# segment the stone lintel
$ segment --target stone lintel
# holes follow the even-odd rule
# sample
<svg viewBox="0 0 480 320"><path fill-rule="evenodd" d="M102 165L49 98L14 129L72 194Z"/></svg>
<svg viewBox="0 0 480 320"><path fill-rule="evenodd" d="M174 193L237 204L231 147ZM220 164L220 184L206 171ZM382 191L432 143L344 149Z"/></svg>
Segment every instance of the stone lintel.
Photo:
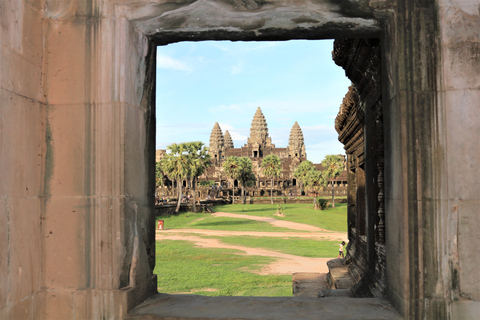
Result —
<svg viewBox="0 0 480 320"><path fill-rule="evenodd" d="M368 5L368 1L355 1L355 5L350 4L348 0L342 5L329 3L329 1L318 1L314 3L305 0L292 3L286 2L270 4L266 2L250 1L248 5L243 5L238 1L192 1L182 4L167 2L156 4L148 3L132 5L126 5L118 14L126 16L140 31L149 36L159 45L182 41L219 40L242 41L255 41L309 39L321 39L345 37L375 37L381 34L381 26L373 16L373 12ZM362 10L357 9L352 11L352 6L360 6Z"/></svg>

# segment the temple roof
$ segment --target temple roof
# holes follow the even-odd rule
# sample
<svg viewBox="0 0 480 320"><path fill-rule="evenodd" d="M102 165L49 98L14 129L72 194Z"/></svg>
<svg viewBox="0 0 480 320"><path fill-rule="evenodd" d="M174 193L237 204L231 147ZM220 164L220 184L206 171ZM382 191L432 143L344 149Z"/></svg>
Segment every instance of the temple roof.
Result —
<svg viewBox="0 0 480 320"><path fill-rule="evenodd" d="M250 132L250 136L248 140L249 145L250 144L257 143L261 145L263 145L267 142L268 134L268 128L266 120L262 112L260 107L258 107L252 121Z"/></svg>
<svg viewBox="0 0 480 320"><path fill-rule="evenodd" d="M233 139L232 141L231 135L230 135L228 130L226 130L224 138L224 144L225 148L234 148Z"/></svg>
<svg viewBox="0 0 480 320"><path fill-rule="evenodd" d="M219 122L216 122L212 130L210 137L209 145L209 149L211 152L216 150L220 150L223 148L224 144L224 137L221 129L218 123Z"/></svg>

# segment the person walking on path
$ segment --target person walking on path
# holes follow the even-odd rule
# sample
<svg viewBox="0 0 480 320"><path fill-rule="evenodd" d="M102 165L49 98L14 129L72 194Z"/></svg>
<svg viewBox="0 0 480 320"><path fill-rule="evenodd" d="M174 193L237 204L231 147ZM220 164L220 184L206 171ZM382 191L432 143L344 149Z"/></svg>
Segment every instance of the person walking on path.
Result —
<svg viewBox="0 0 480 320"><path fill-rule="evenodd" d="M340 257L344 258L344 249L345 241L341 241L343 242L340 244L339 250L339 254L337 258L341 258Z"/></svg>

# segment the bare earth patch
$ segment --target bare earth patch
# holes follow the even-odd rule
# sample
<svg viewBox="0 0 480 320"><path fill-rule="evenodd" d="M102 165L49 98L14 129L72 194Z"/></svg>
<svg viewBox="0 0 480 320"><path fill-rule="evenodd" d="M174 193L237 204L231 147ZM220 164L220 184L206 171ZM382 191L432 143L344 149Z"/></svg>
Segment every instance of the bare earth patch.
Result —
<svg viewBox="0 0 480 320"><path fill-rule="evenodd" d="M156 240L179 240L190 241L199 247L210 248L221 248L239 250L244 252L240 254L249 255L257 255L278 258L278 260L256 273L263 275L280 274L291 274L294 272L328 272L328 269L325 263L332 258L313 258L303 257L257 248L251 248L242 246L225 244L217 239L208 239L195 236L161 234L157 233Z"/></svg>
<svg viewBox="0 0 480 320"><path fill-rule="evenodd" d="M317 240L323 240L340 241L345 240L346 242L347 235L346 233L338 232L276 232L242 231L228 231L218 230L196 229L170 229L166 229L156 234L196 234L210 236L245 236L268 237L276 237L287 238L292 237L307 238Z"/></svg>
<svg viewBox="0 0 480 320"><path fill-rule="evenodd" d="M213 213L213 216L220 217L226 217L239 218L253 220L266 222L272 224L273 226L293 229L297 230L312 231L316 231L331 232L331 231L313 226L306 224L299 223L281 220L273 218L263 217L252 216L248 215L228 213L222 212Z"/></svg>
<svg viewBox="0 0 480 320"><path fill-rule="evenodd" d="M186 292L175 292L172 294L193 294L199 292L216 292L220 290L216 288L202 288L200 289L196 289ZM158 288L159 292L161 291L160 288Z"/></svg>
<svg viewBox="0 0 480 320"><path fill-rule="evenodd" d="M179 240L190 241L199 247L210 248L224 248L242 251L244 255L257 255L277 258L277 260L255 273L262 275L272 275L274 274L283 275L301 272L308 272L327 273L328 269L326 262L333 258L311 258L287 254L265 249L226 244L216 239L208 239L197 236L193 234L215 236L220 236L243 235L265 237L296 237L338 241L346 240L348 234L339 232L334 232L305 224L279 220L273 218L259 217L237 214L219 212L212 215L219 216L239 218L268 222L275 226L297 230L310 231L306 232L254 232L232 231L205 230L193 229L174 229L157 231L156 236L156 240ZM202 289L198 291L206 291Z"/></svg>

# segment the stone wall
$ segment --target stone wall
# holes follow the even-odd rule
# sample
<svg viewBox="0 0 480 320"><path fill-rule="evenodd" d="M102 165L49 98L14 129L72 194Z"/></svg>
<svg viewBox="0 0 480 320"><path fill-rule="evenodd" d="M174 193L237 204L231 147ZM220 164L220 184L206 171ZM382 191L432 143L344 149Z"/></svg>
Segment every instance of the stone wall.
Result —
<svg viewBox="0 0 480 320"><path fill-rule="evenodd" d="M340 66L346 70L346 74L352 81L352 85L345 97L335 122L335 127L339 135L339 140L344 144L347 155L348 189L348 234L349 238L347 262L349 271L355 280L356 284L352 290L354 295L358 297L371 296L383 297L386 293L386 272L384 190L384 169L383 117L380 43L379 39L341 39L334 42L333 60Z"/></svg>
<svg viewBox="0 0 480 320"><path fill-rule="evenodd" d="M1 244L0 293L0 319L25 319L122 318L129 308L156 291L156 280L152 273L154 265L154 232L151 214L153 207L153 172L155 119L152 110L152 91L154 87L155 47L125 19L113 19L114 3L70 1L1 1L2 22L1 87L2 102L1 203Z"/></svg>
<svg viewBox="0 0 480 320"><path fill-rule="evenodd" d="M155 46L185 40L271 40L345 38L380 38L382 74L382 102L384 126L386 297L408 318L466 319L476 317L480 308L479 264L478 209L480 129L478 107L480 83L480 43L478 2L471 0L410 0L306 1L212 1L76 0L0 1L0 131L0 257L0 319L121 319L133 305L155 292L156 280L152 273L154 254L154 100ZM365 137L378 135L371 123L366 123ZM375 172L365 166L365 178Z"/></svg>
<svg viewBox="0 0 480 320"><path fill-rule="evenodd" d="M41 85L45 79L43 70L44 60L43 43L46 33L43 27L42 2L0 1L0 87L0 258L0 319L21 319L32 318L34 314L41 314L50 310L43 302L47 294L41 289L46 285L43 276L44 252L41 244L48 235L44 223L46 216L46 203L51 191L49 184L53 168L51 130L46 121L48 109L44 89Z"/></svg>

